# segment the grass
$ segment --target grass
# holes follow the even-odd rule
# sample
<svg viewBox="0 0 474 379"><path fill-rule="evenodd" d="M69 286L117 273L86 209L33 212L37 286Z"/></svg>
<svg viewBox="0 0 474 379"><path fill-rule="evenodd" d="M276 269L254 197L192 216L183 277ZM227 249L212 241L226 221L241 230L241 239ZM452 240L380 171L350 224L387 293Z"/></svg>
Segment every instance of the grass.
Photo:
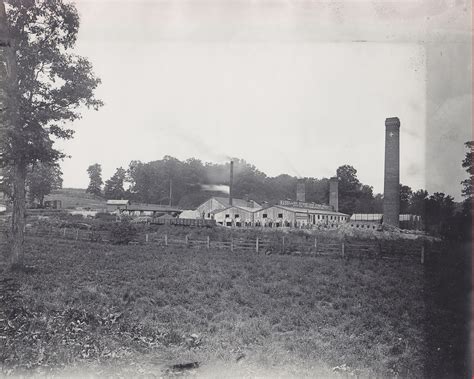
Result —
<svg viewBox="0 0 474 379"><path fill-rule="evenodd" d="M101 210L106 208L106 201L102 198L92 194L86 193L86 189L64 188L63 189L55 190L51 194L46 196L44 200L61 200L62 204L62 208L66 209L80 207L82 208L99 209Z"/></svg>
<svg viewBox="0 0 474 379"><path fill-rule="evenodd" d="M435 341L430 335L441 322L448 326L459 303L446 310L436 293L443 280L422 266L404 261L344 259L322 257L266 256L253 253L231 253L227 251L162 248L150 246L122 246L54 241L37 238L28 240L26 261L34 267L28 272L4 273L0 288L5 295L0 299L0 358L3 374L42 373L59 369L64 376L79 371L100 376L140 376L159 375L171 364L197 361L202 364L195 374L205 377L319 377L356 375L362 377L423 377L442 356L431 357L431 350L451 344L458 335L451 331ZM456 321L457 329L463 326L463 319L458 317ZM454 360L446 373L456 369Z"/></svg>

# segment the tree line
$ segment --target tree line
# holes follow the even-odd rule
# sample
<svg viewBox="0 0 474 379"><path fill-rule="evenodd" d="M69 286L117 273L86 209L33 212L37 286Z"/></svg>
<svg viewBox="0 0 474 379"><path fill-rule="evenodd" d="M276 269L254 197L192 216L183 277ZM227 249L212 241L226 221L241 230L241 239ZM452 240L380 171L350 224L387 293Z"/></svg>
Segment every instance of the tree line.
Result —
<svg viewBox="0 0 474 379"><path fill-rule="evenodd" d="M163 159L149 162L131 161L127 169L120 166L108 180L103 181L101 165L97 163L88 167L90 182L86 191L108 199L127 199L138 202L161 204L170 204L189 209L193 209L212 196L229 196L224 193L213 189L212 185L229 185L230 162L218 164L206 162L193 158L182 161L166 155ZM424 189L414 190L406 185L400 184L400 214L421 215L426 229L429 233L457 238L466 235L470 219L471 180L467 179L462 182L464 202L457 204L452 196L439 192L430 194ZM329 178L320 178L310 177L300 178L284 174L272 177L259 170L253 165L241 159L234 159L233 196L237 198L250 199L262 204L274 204L281 200L296 200L296 187L298 180L303 180L305 184L306 201L324 204L329 203ZM374 193L372 186L360 182L357 176L357 171L352 165L343 165L336 170L339 181L339 211L347 214L360 213L383 213L383 194ZM471 176L471 156L472 142L466 142L468 151L462 165Z"/></svg>

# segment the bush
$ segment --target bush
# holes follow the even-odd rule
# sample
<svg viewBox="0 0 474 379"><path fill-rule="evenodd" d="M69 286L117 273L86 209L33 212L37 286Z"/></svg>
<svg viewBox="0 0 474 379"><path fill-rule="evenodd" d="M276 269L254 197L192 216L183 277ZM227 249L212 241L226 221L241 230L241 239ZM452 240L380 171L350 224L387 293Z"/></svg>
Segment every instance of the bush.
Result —
<svg viewBox="0 0 474 379"><path fill-rule="evenodd" d="M126 221L122 221L113 225L110 231L110 239L111 243L116 244L127 244L135 239L138 233L138 232L135 226Z"/></svg>
<svg viewBox="0 0 474 379"><path fill-rule="evenodd" d="M98 212L95 216L96 219L106 221L115 221L117 216L114 214L107 213L103 212Z"/></svg>

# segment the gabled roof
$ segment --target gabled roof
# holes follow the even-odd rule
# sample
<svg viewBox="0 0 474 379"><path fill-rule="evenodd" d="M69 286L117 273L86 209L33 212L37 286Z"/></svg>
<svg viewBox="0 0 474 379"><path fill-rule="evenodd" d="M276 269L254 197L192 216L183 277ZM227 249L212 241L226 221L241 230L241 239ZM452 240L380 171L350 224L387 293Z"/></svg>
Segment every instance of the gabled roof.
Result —
<svg viewBox="0 0 474 379"><path fill-rule="evenodd" d="M233 205L231 206L229 206L223 209L219 209L212 212L214 214L224 212L232 208L234 208L245 211L245 212L249 212L252 213L261 210L261 208L260 207L256 208L246 207L241 207Z"/></svg>
<svg viewBox="0 0 474 379"><path fill-rule="evenodd" d="M351 215L350 220L355 221L378 221L382 220L383 214L380 213L376 214L370 214L356 213L356 214ZM414 220L416 221L421 219L421 217L417 215L409 214L400 214L399 217L399 221L410 221Z"/></svg>
<svg viewBox="0 0 474 379"><path fill-rule="evenodd" d="M320 214L335 216L349 216L349 215L339 212L310 208L293 207L278 205L271 205L269 206L258 210L263 210L268 209L274 207L292 212L299 213Z"/></svg>
<svg viewBox="0 0 474 379"><path fill-rule="evenodd" d="M121 200L115 199L111 200L107 200L106 204L109 205L127 205L131 202L129 200L119 199Z"/></svg>
<svg viewBox="0 0 474 379"><path fill-rule="evenodd" d="M164 205L155 204L141 203L134 203L128 206L127 206L126 210L131 211L146 211L167 212L178 212L182 211L178 208L173 206L172 207Z"/></svg>
<svg viewBox="0 0 474 379"><path fill-rule="evenodd" d="M233 198L232 201L232 206L243 207L248 207L248 205L251 200L247 201L247 200L237 198ZM230 206L229 199L229 197L214 197L214 199L215 199L223 205L226 206ZM257 202L253 201L255 205L255 207L260 207L260 206Z"/></svg>
<svg viewBox="0 0 474 379"><path fill-rule="evenodd" d="M234 198L233 198L232 202L233 202L232 206L244 207L248 207L249 202L253 202L255 206L255 207L250 209L256 209L262 207L258 203L252 200L247 201L242 199ZM230 206L228 197L213 196L208 199L204 202L200 204L197 208L201 207L204 204L209 201L209 200L214 199L219 202L219 203L225 207L229 207Z"/></svg>

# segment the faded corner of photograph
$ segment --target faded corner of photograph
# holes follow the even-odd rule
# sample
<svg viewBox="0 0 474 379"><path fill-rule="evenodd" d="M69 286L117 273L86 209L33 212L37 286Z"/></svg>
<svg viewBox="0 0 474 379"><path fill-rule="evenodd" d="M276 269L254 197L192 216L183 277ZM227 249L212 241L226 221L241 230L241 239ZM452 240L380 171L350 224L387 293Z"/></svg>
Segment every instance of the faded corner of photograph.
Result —
<svg viewBox="0 0 474 379"><path fill-rule="evenodd" d="M472 378L471 316L472 270L472 3L466 0L336 1L159 0L0 0L0 377L37 378Z"/></svg>

